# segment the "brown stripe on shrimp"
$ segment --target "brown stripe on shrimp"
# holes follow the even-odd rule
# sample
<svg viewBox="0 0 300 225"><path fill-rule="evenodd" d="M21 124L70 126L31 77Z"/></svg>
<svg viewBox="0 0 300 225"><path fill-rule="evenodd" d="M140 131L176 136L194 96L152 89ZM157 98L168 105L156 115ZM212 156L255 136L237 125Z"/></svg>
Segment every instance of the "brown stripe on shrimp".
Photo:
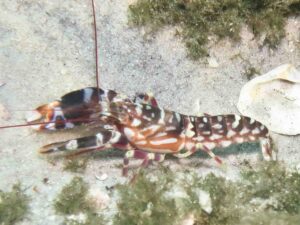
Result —
<svg viewBox="0 0 300 225"><path fill-rule="evenodd" d="M205 138L210 136L212 135L212 131L210 121L208 116L204 116L202 117L195 117L194 120L194 128L195 126L197 136L205 137Z"/></svg>
<svg viewBox="0 0 300 225"><path fill-rule="evenodd" d="M179 135L182 133L185 128L185 116L184 116L179 113L170 111L166 111L166 115L165 120L166 131L170 134Z"/></svg>
<svg viewBox="0 0 300 225"><path fill-rule="evenodd" d="M218 136L225 136L227 134L227 130L226 117L219 115L217 116L213 116L209 117L209 121L211 125L211 127L212 137L213 135Z"/></svg>

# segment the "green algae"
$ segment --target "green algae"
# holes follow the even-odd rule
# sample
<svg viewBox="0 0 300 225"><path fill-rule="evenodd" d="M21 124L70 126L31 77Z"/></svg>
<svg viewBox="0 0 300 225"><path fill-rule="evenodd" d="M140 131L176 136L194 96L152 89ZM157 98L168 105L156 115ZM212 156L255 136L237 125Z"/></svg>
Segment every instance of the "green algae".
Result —
<svg viewBox="0 0 300 225"><path fill-rule="evenodd" d="M82 157L78 158L70 159L65 159L64 161L64 165L63 169L64 171L68 171L76 173L84 173L85 170L87 166L88 162L88 157Z"/></svg>
<svg viewBox="0 0 300 225"><path fill-rule="evenodd" d="M143 173L138 174L133 183L129 184L119 185L117 189L120 195L121 201L118 202L118 212L114 219L114 225L133 225L137 224L141 225L162 224L170 224L170 221L174 221L177 216L177 212L173 210L174 202L164 197L164 195L169 189L169 185L173 180L173 176L168 172L164 173L165 176L160 177L159 176L157 180L151 181L147 175Z"/></svg>
<svg viewBox="0 0 300 225"><path fill-rule="evenodd" d="M193 215L194 224L205 225L223 224L227 225L240 224L281 224L280 221L286 224L294 225L298 224L300 212L300 175L298 172L289 170L283 165L279 163L269 162L243 168L241 179L237 181L232 181L220 176L217 176L211 173L204 177L200 177L195 174L188 171L176 175L175 173L167 169L161 171L143 172L139 174L133 183L121 185L117 186L117 192L119 193L118 210L113 222L114 225L126 224L137 225L160 224L178 224L189 215ZM209 193L212 207L212 211L205 210L199 201L199 190ZM170 191L176 193L179 191L180 195L176 194L171 198L166 197Z"/></svg>
<svg viewBox="0 0 300 225"><path fill-rule="evenodd" d="M21 184L17 184L12 187L12 190L9 192L4 192L0 191L0 224L3 225L9 225L14 224L22 220L28 212L29 210L29 198L24 192L21 188Z"/></svg>
<svg viewBox="0 0 300 225"><path fill-rule="evenodd" d="M280 212L267 212L253 213L249 213L249 212L245 215L244 215L240 222L236 225L284 225L295 225L299 224L300 219L300 215L292 215Z"/></svg>
<svg viewBox="0 0 300 225"><path fill-rule="evenodd" d="M292 214L300 214L300 174L296 172L287 171L284 166L275 162L267 163L263 165L260 165L258 169L245 171L242 174L246 182L245 194L247 199L254 198L269 199L273 198L277 204L270 206L273 210L286 212Z"/></svg>
<svg viewBox="0 0 300 225"><path fill-rule="evenodd" d="M54 204L54 208L57 213L65 216L65 224L72 225L82 224L87 225L106 224L106 223L102 216L98 214L94 204L90 201L87 198L89 187L87 183L83 181L82 177L74 177L71 182L64 187L61 192L58 196ZM69 216L78 217L78 215L82 215L84 217L83 221L78 220L69 218L71 217Z"/></svg>
<svg viewBox="0 0 300 225"><path fill-rule="evenodd" d="M133 183L128 185L118 185L117 190L120 195L120 200L118 203L118 213L114 219L114 225L129 224L133 225L168 224L179 224L188 214L194 214L195 224L231 224L238 221L239 215L236 205L237 201L233 201L232 197L236 194L237 187L232 184L221 177L217 177L211 174L204 178L199 178L187 171L187 178L178 180L177 175L169 170L156 172L153 180L153 175L146 172L140 173ZM210 214L201 209L198 193L199 189L206 191L210 194L214 208L213 212ZM169 193L178 189L180 193L185 192L183 197L179 195L178 199L171 197L167 197Z"/></svg>
<svg viewBox="0 0 300 225"><path fill-rule="evenodd" d="M256 75L257 75L261 74L260 70L257 68L251 65L247 66L246 66L244 71L243 74L248 80L250 80Z"/></svg>
<svg viewBox="0 0 300 225"><path fill-rule="evenodd" d="M87 209L88 211L90 207L87 203L85 199L88 192L88 187L87 183L85 183L81 177L75 177L70 183L63 188L56 201L54 206L56 211L57 212L61 214L76 214L82 211L82 209Z"/></svg>
<svg viewBox="0 0 300 225"><path fill-rule="evenodd" d="M138 0L137 2L129 6L129 20L131 24L138 26L145 26L149 27L151 31L156 31L165 26L176 26L176 33L182 37L188 50L188 55L193 59L198 59L201 57L208 56L208 44L210 37L215 36L219 40L226 38L236 41L240 41L240 31L244 23L247 24L256 38L263 38L263 44L275 49L285 35L285 25L287 17L300 14L300 0L288 0L284 1L278 0Z"/></svg>

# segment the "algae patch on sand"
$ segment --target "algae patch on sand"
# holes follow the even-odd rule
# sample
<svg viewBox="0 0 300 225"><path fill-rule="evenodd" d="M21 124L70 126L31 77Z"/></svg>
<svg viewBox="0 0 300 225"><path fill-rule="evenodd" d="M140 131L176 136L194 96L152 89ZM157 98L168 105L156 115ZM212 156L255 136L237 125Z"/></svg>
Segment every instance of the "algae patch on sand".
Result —
<svg viewBox="0 0 300 225"><path fill-rule="evenodd" d="M88 162L88 157L80 157L82 158L65 159L64 162L64 168L63 166L64 171L69 171L75 173L84 173L85 170L87 166Z"/></svg>
<svg viewBox="0 0 300 225"><path fill-rule="evenodd" d="M212 173L202 177L188 171L181 173L175 173L168 170L145 172L139 174L133 183L120 185L116 188L119 194L118 206L118 212L115 216L113 225L125 224L138 225L163 224L179 224L187 218L193 222L193 224L212 225L222 224L226 225L249 224L278 224L283 221L287 224L293 225L297 225L300 218L300 174L296 171L292 171L288 169L280 163L268 162L256 164L254 168L250 167L243 169L241 178L237 181L232 181Z"/></svg>
<svg viewBox="0 0 300 225"><path fill-rule="evenodd" d="M243 24L247 24L257 38L263 38L263 44L273 48L277 46L285 35L285 25L287 17L300 14L300 4L299 0L287 0L285 1L277 0L181 0L138 0L137 2L129 6L129 22L137 26L148 26L152 31L156 31L161 27L169 25L177 27L177 32L183 39L188 50L188 55L193 59L198 59L209 54L207 45L211 36L215 36L219 40L225 38L229 38L234 41L240 40L240 31Z"/></svg>
<svg viewBox="0 0 300 225"><path fill-rule="evenodd" d="M0 191L0 224L3 225L9 225L14 224L22 220L28 212L29 210L29 198L24 192L21 188L21 184L15 184L10 192L4 192Z"/></svg>
<svg viewBox="0 0 300 225"><path fill-rule="evenodd" d="M240 215L237 206L237 198L234 196L238 189L237 186L223 178L210 174L204 178L200 178L194 174L187 171L185 177L179 176L169 170L166 170L153 173L141 173L132 184L124 185L120 185L117 189L120 195L120 199L118 203L118 212L114 219L114 225L128 224L135 225L166 224L179 224L192 214L194 224L233 224L239 221Z"/></svg>
<svg viewBox="0 0 300 225"><path fill-rule="evenodd" d="M55 210L57 213L65 216L65 224L72 225L82 224L87 225L96 225L106 224L106 223L102 216L98 213L96 208L94 204L87 198L89 187L87 183L85 183L81 177L74 177L71 182L64 187L59 195L58 195L54 205Z"/></svg>
<svg viewBox="0 0 300 225"><path fill-rule="evenodd" d="M174 201L168 199L163 196L170 189L170 184L173 180L173 176L167 177L157 177L157 180L150 180L148 176L144 173L140 173L132 184L119 185L117 189L120 195L120 200L118 203L118 212L114 219L114 225L118 225L131 224L131 225L138 224L142 225L151 224L173 224L169 222L172 222L179 215L174 209Z"/></svg>

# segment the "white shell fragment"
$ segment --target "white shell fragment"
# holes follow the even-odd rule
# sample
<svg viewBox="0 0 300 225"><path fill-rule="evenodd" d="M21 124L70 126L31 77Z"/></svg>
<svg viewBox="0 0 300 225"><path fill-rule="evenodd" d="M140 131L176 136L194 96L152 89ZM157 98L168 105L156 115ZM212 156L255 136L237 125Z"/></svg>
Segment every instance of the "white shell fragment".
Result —
<svg viewBox="0 0 300 225"><path fill-rule="evenodd" d="M282 134L291 135L300 134L300 72L292 65L286 64L281 66L280 66L269 72L250 81L242 88L237 106L239 111L244 115L255 119L261 122L268 127L271 131Z"/></svg>
<svg viewBox="0 0 300 225"><path fill-rule="evenodd" d="M97 180L101 181L105 181L108 177L109 176L105 173L101 174L100 176L96 175L95 176Z"/></svg>
<svg viewBox="0 0 300 225"><path fill-rule="evenodd" d="M199 189L199 190L196 191L197 194L199 199L199 203L201 207L205 212L209 214L211 213L213 209L212 206L212 202L210 196L211 195L207 192Z"/></svg>

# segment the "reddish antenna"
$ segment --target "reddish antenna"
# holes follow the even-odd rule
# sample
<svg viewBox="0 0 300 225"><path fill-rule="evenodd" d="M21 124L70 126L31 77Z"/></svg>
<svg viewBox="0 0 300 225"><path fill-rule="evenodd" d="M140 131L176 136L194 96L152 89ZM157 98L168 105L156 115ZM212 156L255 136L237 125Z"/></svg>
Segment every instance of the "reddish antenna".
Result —
<svg viewBox="0 0 300 225"><path fill-rule="evenodd" d="M0 126L0 129L13 128L20 127L24 127L36 125L41 125L45 124L45 125L49 123L42 122L41 123L27 124L22 124L14 125Z"/></svg>
<svg viewBox="0 0 300 225"><path fill-rule="evenodd" d="M0 126L0 129L13 128L20 127L24 127L38 125L46 125L56 123L56 121L52 121L48 122L40 122L32 123L20 124L14 125ZM79 118L81 119L70 119L63 121L66 122L89 122L98 121L98 119L85 119Z"/></svg>
<svg viewBox="0 0 300 225"><path fill-rule="evenodd" d="M94 43L95 53L95 57L96 71L95 69L96 77L96 81L98 92L99 90L99 77L98 60L98 47L97 32L97 28L95 12L95 4L94 0L91 0L92 4L93 18L94 35Z"/></svg>

